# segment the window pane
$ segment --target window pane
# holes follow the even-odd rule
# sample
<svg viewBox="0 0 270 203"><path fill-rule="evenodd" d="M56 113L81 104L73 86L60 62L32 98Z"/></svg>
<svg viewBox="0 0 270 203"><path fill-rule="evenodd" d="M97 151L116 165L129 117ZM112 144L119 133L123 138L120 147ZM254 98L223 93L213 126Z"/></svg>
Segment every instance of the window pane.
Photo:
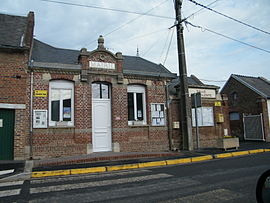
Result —
<svg viewBox="0 0 270 203"><path fill-rule="evenodd" d="M102 94L102 98L105 99L109 99L109 86L105 84L101 84Z"/></svg>
<svg viewBox="0 0 270 203"><path fill-rule="evenodd" d="M93 98L97 98L100 99L101 98L100 91L100 84L96 83L93 83L92 86L92 96Z"/></svg>
<svg viewBox="0 0 270 203"><path fill-rule="evenodd" d="M51 120L54 121L59 121L60 115L59 116L60 106L60 101L58 100L56 101L52 101L51 104Z"/></svg>
<svg viewBox="0 0 270 203"><path fill-rule="evenodd" d="M131 121L135 120L134 115L134 97L133 93L128 93L128 120Z"/></svg>
<svg viewBox="0 0 270 203"><path fill-rule="evenodd" d="M230 120L240 120L240 116L239 113L235 112L232 112L228 115L230 116Z"/></svg>
<svg viewBox="0 0 270 203"><path fill-rule="evenodd" d="M66 99L64 100L63 101L63 121L71 121L71 99Z"/></svg>
<svg viewBox="0 0 270 203"><path fill-rule="evenodd" d="M60 100L60 90L58 89L52 89L51 94L51 100L53 101Z"/></svg>
<svg viewBox="0 0 270 203"><path fill-rule="evenodd" d="M71 97L72 91L69 89L61 89L60 93L61 92L60 94L62 95L60 95L61 99L61 100L70 99L71 99Z"/></svg>
<svg viewBox="0 0 270 203"><path fill-rule="evenodd" d="M137 110L137 119L142 121L143 119L143 94L141 93L136 93Z"/></svg>

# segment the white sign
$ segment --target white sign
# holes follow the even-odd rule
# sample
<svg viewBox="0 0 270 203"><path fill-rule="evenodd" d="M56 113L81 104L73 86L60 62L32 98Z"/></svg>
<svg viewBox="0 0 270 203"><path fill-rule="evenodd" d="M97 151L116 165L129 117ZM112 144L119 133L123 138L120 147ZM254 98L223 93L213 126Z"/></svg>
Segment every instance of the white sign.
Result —
<svg viewBox="0 0 270 203"><path fill-rule="evenodd" d="M89 61L89 66L92 68L108 69L115 69L115 64L113 63L99 62L93 61Z"/></svg>
<svg viewBox="0 0 270 203"><path fill-rule="evenodd" d="M34 110L33 115L34 113L33 118L33 128L47 128L47 110Z"/></svg>
<svg viewBox="0 0 270 203"><path fill-rule="evenodd" d="M3 125L3 119L0 119L0 126L2 129Z"/></svg>
<svg viewBox="0 0 270 203"><path fill-rule="evenodd" d="M190 95L196 93L200 92L201 93L201 97L204 98L216 98L216 90L214 89L206 89L192 88L187 89L189 90L189 96L192 96Z"/></svg>

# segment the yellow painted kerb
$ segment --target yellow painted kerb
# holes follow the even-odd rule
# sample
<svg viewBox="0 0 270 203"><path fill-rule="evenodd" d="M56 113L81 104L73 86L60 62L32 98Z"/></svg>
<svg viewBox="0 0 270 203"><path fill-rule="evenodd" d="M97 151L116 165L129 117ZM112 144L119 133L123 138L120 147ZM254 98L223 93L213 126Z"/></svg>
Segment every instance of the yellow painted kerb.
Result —
<svg viewBox="0 0 270 203"><path fill-rule="evenodd" d="M42 177L55 176L66 175L70 175L70 170L56 170L54 171L42 171L32 172L32 173L31 177L35 178Z"/></svg>
<svg viewBox="0 0 270 203"><path fill-rule="evenodd" d="M79 174L94 173L100 172L104 172L106 171L106 167L93 167L91 168L85 168L71 169L70 171L71 175Z"/></svg>
<svg viewBox="0 0 270 203"><path fill-rule="evenodd" d="M166 165L166 161L155 161L157 162L152 162L140 163L138 164L139 168L149 167L158 166L162 166Z"/></svg>
<svg viewBox="0 0 270 203"><path fill-rule="evenodd" d="M190 163L191 162L191 158L183 158L181 159L167 160L166 161L167 165L173 165L177 164Z"/></svg>
<svg viewBox="0 0 270 203"><path fill-rule="evenodd" d="M232 157L233 156L232 153L222 153L220 154L215 154L215 158L223 158Z"/></svg>
<svg viewBox="0 0 270 203"><path fill-rule="evenodd" d="M250 155L251 154L256 153L260 153L264 152L264 149L257 149L253 150L249 150Z"/></svg>
<svg viewBox="0 0 270 203"><path fill-rule="evenodd" d="M134 169L139 168L139 165L137 164L127 164L125 165L119 165L113 166L109 166L105 167L107 168L107 171L123 170L130 169Z"/></svg>
<svg viewBox="0 0 270 203"><path fill-rule="evenodd" d="M211 155L206 155L206 156L192 157L191 160L192 162L196 162L201 161L214 159L213 158Z"/></svg>
<svg viewBox="0 0 270 203"><path fill-rule="evenodd" d="M238 152L232 152L232 155L235 156L248 155L249 153L249 151L240 151Z"/></svg>
<svg viewBox="0 0 270 203"><path fill-rule="evenodd" d="M265 152L270 152L270 149L264 149Z"/></svg>

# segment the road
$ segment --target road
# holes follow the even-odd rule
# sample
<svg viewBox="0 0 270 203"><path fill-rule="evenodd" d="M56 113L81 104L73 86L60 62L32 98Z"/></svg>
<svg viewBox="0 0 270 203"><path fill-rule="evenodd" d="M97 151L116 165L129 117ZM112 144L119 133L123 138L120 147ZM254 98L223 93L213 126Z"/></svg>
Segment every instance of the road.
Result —
<svg viewBox="0 0 270 203"><path fill-rule="evenodd" d="M242 202L247 203L256 201L255 195L256 183L261 173L270 168L270 152L253 155L201 162L183 165L140 169L124 171L109 172L98 174L92 174L35 179L5 183L0 183L0 202L62 202L66 203L71 202L115 202L119 203L123 202L167 202L171 203L178 202L192 202L196 203L209 202L213 203L228 202Z"/></svg>

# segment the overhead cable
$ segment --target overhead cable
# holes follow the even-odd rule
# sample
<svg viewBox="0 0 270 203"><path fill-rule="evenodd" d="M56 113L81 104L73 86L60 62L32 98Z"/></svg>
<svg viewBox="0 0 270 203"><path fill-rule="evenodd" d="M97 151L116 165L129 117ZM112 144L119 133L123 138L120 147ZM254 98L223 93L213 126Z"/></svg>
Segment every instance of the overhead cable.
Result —
<svg viewBox="0 0 270 203"><path fill-rule="evenodd" d="M222 16L230 19L243 25L247 26L256 30L264 33L270 35L270 32L265 31L252 25L246 23L234 18L220 12L208 7L197 2L193 0L188 0L191 2L195 4L196 5L200 6L213 12Z"/></svg>
<svg viewBox="0 0 270 203"><path fill-rule="evenodd" d="M239 40L233 38L217 32L204 27L203 27L196 25L193 24L187 21L185 21L185 23L194 27L197 28L201 29L203 31L207 31L223 37L237 42L250 47L266 52L270 54L270 51L256 46L250 44Z"/></svg>
<svg viewBox="0 0 270 203"><path fill-rule="evenodd" d="M163 67L165 65L168 55L171 45L174 33L174 31L172 31L172 32L169 44L166 54L163 64Z"/></svg>
<svg viewBox="0 0 270 203"><path fill-rule="evenodd" d="M174 19L174 17L164 16L152 14L147 14L139 12L134 11L130 11L126 10L112 8L99 6L95 5L90 5L82 4L67 2L51 0L39 0L42 1L52 3L62 4L71 6L75 6L88 8L92 8L96 9L112 11L116 12L129 13L129 14L144 15L153 17L169 19Z"/></svg>

